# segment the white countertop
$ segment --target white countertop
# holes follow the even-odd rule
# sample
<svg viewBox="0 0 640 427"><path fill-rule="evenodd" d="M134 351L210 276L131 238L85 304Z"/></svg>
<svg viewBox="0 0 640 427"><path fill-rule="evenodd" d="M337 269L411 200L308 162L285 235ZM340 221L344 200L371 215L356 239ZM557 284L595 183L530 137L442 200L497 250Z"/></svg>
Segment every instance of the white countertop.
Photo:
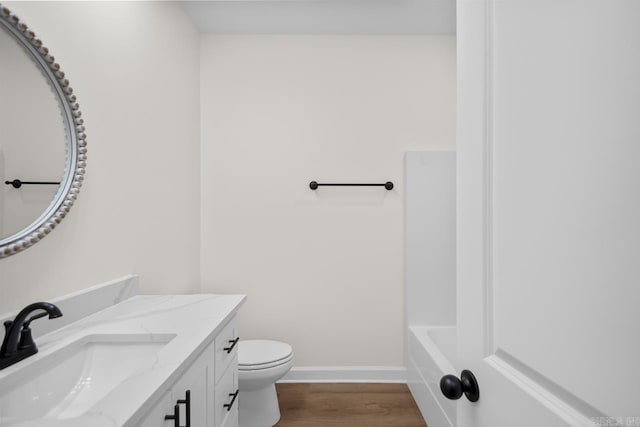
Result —
<svg viewBox="0 0 640 427"><path fill-rule="evenodd" d="M122 383L83 416L60 421L46 419L46 427L65 426L99 427L114 426L133 427L152 408L155 401L164 394L198 355L214 338L245 300L245 295L222 295L198 294L194 295L147 295L137 296L89 316L65 327L36 339L40 352L15 365L0 371L0 396L11 386L11 378L18 370L29 369L29 365L70 344L90 335L132 334L149 335L176 335L158 352L154 363ZM19 426L43 426L43 420L34 420Z"/></svg>

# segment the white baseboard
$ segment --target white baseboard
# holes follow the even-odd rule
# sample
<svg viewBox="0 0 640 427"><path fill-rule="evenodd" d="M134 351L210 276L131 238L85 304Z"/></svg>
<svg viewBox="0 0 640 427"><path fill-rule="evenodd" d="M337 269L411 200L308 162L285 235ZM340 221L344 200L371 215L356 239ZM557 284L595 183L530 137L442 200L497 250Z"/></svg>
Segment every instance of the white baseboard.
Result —
<svg viewBox="0 0 640 427"><path fill-rule="evenodd" d="M368 366L341 366L339 367L293 367L289 373L278 382L285 383L406 383L406 367Z"/></svg>

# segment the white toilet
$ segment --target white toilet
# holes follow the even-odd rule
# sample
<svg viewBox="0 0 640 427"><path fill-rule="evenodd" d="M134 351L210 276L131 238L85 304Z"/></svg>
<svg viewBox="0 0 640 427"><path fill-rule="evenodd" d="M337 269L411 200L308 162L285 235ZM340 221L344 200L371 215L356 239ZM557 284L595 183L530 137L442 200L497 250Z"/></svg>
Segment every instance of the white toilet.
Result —
<svg viewBox="0 0 640 427"><path fill-rule="evenodd" d="M274 383L281 378L291 369L293 362L293 351L291 346L283 342L268 340L247 340L239 342L238 354L239 382L239 427L272 427L280 420L280 412Z"/></svg>

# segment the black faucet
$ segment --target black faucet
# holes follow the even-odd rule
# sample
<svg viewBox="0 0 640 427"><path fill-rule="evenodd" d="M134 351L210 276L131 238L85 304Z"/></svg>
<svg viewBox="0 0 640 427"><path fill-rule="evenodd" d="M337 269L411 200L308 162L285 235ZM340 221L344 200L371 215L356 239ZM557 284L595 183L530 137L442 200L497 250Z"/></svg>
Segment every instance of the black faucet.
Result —
<svg viewBox="0 0 640 427"><path fill-rule="evenodd" d="M61 317L62 313L58 307L53 304L45 302L37 302L29 305L20 311L14 320L4 322L5 330L5 337L0 350L0 370L12 365L38 352L38 350L32 337L30 326L31 321L48 315L50 319ZM34 315L27 319L27 318L34 310L44 310L45 312Z"/></svg>

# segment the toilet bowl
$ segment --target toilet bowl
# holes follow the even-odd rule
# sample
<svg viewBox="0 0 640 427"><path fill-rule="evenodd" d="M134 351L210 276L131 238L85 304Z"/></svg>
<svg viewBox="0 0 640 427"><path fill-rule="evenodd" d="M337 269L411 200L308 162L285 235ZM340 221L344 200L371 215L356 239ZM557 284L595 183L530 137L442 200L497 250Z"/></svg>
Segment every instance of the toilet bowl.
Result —
<svg viewBox="0 0 640 427"><path fill-rule="evenodd" d="M280 412L274 383L281 378L291 369L293 362L293 351L290 345L282 342L269 340L246 340L239 342L238 355L238 364L239 374L238 378L239 396L239 427L272 427L280 420Z"/></svg>

